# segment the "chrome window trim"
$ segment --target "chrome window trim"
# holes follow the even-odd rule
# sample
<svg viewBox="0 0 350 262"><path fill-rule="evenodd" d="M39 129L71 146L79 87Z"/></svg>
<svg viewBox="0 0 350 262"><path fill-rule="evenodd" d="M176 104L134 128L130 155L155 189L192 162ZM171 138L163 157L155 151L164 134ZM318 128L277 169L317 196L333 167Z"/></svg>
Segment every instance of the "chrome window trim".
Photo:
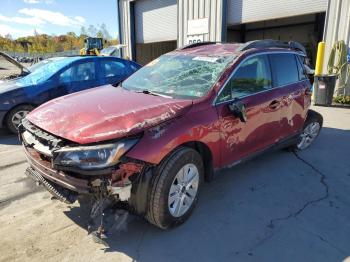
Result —
<svg viewBox="0 0 350 262"><path fill-rule="evenodd" d="M227 101L217 102L217 100L220 95L225 87L232 77L243 63L248 59L259 55L281 54L286 54L284 53L298 55L300 56L301 54L295 51L264 51L266 52L255 53L251 55L249 55L240 62L232 72L225 82L213 101L212 104L214 106L220 105L226 103L245 98L254 95L262 93L287 86L287 85L273 87L270 89L261 91L253 94L245 95L244 96L228 100ZM298 83L305 81L306 79L302 80L299 80L299 81L288 84L288 85ZM270 64L271 75L272 77L272 68Z"/></svg>

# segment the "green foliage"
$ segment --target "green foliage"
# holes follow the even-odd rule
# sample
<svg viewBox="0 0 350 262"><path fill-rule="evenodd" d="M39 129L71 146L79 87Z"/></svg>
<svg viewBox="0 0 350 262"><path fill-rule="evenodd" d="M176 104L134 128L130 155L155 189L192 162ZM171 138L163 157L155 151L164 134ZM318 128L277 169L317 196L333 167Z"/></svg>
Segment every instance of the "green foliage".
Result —
<svg viewBox="0 0 350 262"><path fill-rule="evenodd" d="M58 52L72 50L79 50L84 47L84 39L88 36L96 36L101 37L107 40L107 42L104 46L114 45L118 44L118 39L112 39L106 28L105 24L101 24L98 30L95 26L91 25L87 29L84 27L81 28L81 32L79 36L73 32L69 32L64 35L56 36L52 36L45 34L41 34L35 33L34 36L23 37L13 40L11 36L7 35L3 38L0 34L0 50L3 51L22 52L26 52L34 54Z"/></svg>
<svg viewBox="0 0 350 262"><path fill-rule="evenodd" d="M349 104L350 106L350 96L336 96L338 97L334 97L333 100L334 102L342 104Z"/></svg>

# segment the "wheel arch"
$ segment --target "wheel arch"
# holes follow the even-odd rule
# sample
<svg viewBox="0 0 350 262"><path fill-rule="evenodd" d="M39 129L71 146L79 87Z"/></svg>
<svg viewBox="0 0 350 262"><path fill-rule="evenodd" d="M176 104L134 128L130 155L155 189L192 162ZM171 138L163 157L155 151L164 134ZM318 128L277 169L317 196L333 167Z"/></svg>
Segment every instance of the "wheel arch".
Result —
<svg viewBox="0 0 350 262"><path fill-rule="evenodd" d="M214 173L213 160L213 158L212 153L210 149L205 143L198 141L190 141L178 146L181 147L188 147L193 149L199 153L203 161L204 169L205 173L204 174L205 181L208 182L212 181Z"/></svg>
<svg viewBox="0 0 350 262"><path fill-rule="evenodd" d="M311 109L309 109L307 113L306 119L305 120L305 124L309 119L314 117L319 119L321 123L321 128L323 125L323 116L319 113Z"/></svg>
<svg viewBox="0 0 350 262"><path fill-rule="evenodd" d="M38 106L33 103L25 102L24 102L22 103L17 104L10 109L8 110L7 111L2 121L3 121L3 126L5 126L9 115L11 111L12 112L15 108L22 106L32 106L34 108Z"/></svg>
<svg viewBox="0 0 350 262"><path fill-rule="evenodd" d="M205 182L211 182L213 178L214 174L214 168L212 151L210 150L209 146L204 143L200 141L188 141L178 145L170 151L165 155L164 155L159 164L160 165L166 163L169 158L182 148L190 148L198 152L200 155L202 159L204 167L204 178Z"/></svg>

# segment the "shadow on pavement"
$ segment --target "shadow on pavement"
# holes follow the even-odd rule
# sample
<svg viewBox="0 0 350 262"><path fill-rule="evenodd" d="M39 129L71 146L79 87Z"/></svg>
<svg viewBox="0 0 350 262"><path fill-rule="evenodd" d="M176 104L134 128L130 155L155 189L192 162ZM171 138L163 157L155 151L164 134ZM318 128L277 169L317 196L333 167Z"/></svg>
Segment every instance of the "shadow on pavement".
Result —
<svg viewBox="0 0 350 262"><path fill-rule="evenodd" d="M0 128L0 145L20 145L20 142L17 135L11 133L11 132L4 128Z"/></svg>
<svg viewBox="0 0 350 262"><path fill-rule="evenodd" d="M218 172L215 179L212 183L204 185L198 205L189 220L180 227L166 231L160 230L140 218L129 215L124 229L114 233L106 241L108 245L104 252L121 252L138 261L230 261L234 260L285 261L302 261L307 253L316 261L324 261L344 259L344 257L329 246L310 235L299 229L295 224L298 220L280 222L277 227L273 228L266 227L272 218L287 216L289 212L297 210L307 201L317 197L323 190L318 177L309 167L297 159L292 153L284 151L278 151L266 154L244 164ZM315 157L311 161L321 169L326 168L328 154L319 154L328 150L329 154L340 155L343 147L350 148L350 131L330 128L324 128L316 142L308 149L300 154L305 157L309 155ZM74 207L70 211L64 212L67 216L80 226L86 229L90 210ZM327 204L318 208L325 208L330 217L335 214ZM346 217L339 214L339 221L347 221ZM337 158L346 162L347 156L343 155ZM349 230L348 235L350 234L349 228L342 228L341 223L338 230ZM327 239L329 233L325 231L321 235ZM323 250L327 250L328 257L324 255ZM317 210L312 216L318 216Z"/></svg>

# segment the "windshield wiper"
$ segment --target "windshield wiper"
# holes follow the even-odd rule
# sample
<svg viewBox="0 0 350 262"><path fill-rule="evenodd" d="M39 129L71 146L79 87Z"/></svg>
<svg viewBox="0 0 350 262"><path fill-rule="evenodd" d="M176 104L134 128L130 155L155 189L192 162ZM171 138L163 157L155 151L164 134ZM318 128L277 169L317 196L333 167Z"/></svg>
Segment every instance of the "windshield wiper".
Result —
<svg viewBox="0 0 350 262"><path fill-rule="evenodd" d="M146 90L140 90L135 92L140 93L147 94L151 95L158 96L166 98L172 98L171 96L165 95L155 92L145 89Z"/></svg>

